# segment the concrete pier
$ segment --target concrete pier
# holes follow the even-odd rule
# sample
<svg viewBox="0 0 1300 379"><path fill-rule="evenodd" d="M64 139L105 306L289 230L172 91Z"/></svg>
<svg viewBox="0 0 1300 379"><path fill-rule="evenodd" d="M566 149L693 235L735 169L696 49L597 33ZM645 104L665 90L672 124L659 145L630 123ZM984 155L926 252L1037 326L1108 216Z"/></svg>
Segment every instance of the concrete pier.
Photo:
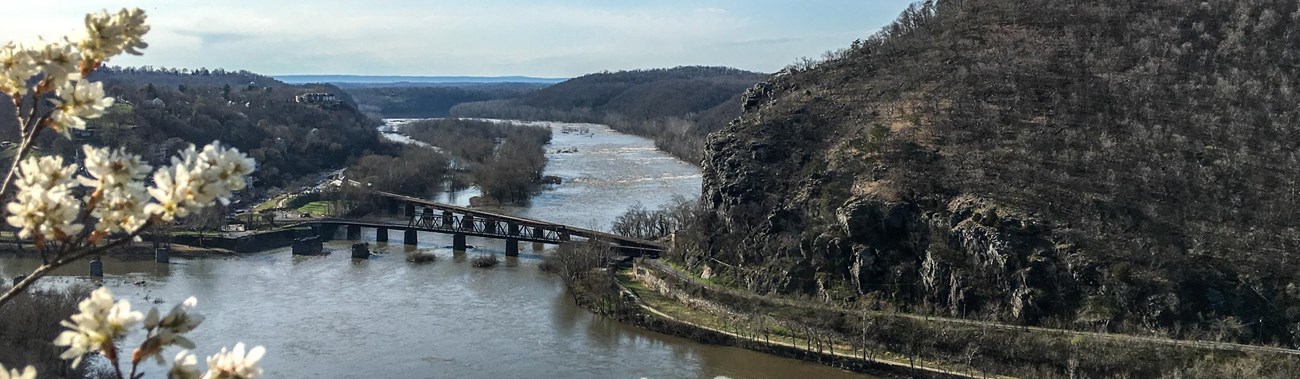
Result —
<svg viewBox="0 0 1300 379"><path fill-rule="evenodd" d="M406 229L404 232L403 244L407 245L411 245L413 246L418 244L418 234L417 230L413 229Z"/></svg>
<svg viewBox="0 0 1300 379"><path fill-rule="evenodd" d="M356 240L360 239L361 231L361 225L347 225L347 240Z"/></svg>
<svg viewBox="0 0 1300 379"><path fill-rule="evenodd" d="M329 241L333 239L337 232L339 225L335 224L320 224L320 232L319 236L321 241Z"/></svg>
<svg viewBox="0 0 1300 379"><path fill-rule="evenodd" d="M161 247L159 248L155 248L155 261L158 263L169 263L169 248Z"/></svg>
<svg viewBox="0 0 1300 379"><path fill-rule="evenodd" d="M90 275L97 277L103 277L104 275L103 267L103 263L100 258L96 258L90 262Z"/></svg>
<svg viewBox="0 0 1300 379"><path fill-rule="evenodd" d="M388 242L389 240L388 232L388 228L382 227L376 228L376 242Z"/></svg>
<svg viewBox="0 0 1300 379"><path fill-rule="evenodd" d="M464 251L467 249L466 240L466 236L463 234L457 233L453 235L453 251Z"/></svg>
<svg viewBox="0 0 1300 379"><path fill-rule="evenodd" d="M515 239L506 239L506 246L505 255L508 257L515 257L519 256L519 241Z"/></svg>

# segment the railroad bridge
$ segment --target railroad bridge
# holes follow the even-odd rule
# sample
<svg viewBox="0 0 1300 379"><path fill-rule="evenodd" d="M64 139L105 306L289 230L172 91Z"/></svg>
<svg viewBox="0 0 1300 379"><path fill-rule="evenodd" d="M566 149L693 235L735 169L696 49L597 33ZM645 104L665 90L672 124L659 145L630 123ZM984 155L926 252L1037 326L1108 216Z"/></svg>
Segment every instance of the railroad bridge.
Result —
<svg viewBox="0 0 1300 379"><path fill-rule="evenodd" d="M402 243L409 245L418 245L418 232L450 233L453 237L453 250L463 251L467 248L466 237L471 236L505 240L505 251L507 256L518 256L520 241L547 244L559 244L572 241L591 241L617 246L621 254L657 258L664 248L661 243L587 229L439 203L413 197L380 191L370 191L371 195L380 199L389 214L405 216L407 222L399 222L335 218L326 218L306 222L317 228L321 237L326 240L333 238L340 227L346 228L347 239L352 240L360 239L362 228L375 228L377 242L389 242L391 231L402 230Z"/></svg>

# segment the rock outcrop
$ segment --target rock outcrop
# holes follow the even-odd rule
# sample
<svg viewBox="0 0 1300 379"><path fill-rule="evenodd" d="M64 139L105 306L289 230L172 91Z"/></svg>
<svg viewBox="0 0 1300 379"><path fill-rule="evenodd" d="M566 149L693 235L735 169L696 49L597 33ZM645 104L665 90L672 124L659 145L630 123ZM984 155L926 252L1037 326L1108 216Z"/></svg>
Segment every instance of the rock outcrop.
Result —
<svg viewBox="0 0 1300 379"><path fill-rule="evenodd" d="M1291 344L1300 336L1300 264L1291 258L1300 247L1297 182L1300 172L1300 83L1300 53L1300 41L1270 19L1299 13L1297 4L1278 1L1212 7L1174 1L1069 3L979 0L914 7L880 34L814 66L789 69L752 88L742 98L743 116L710 137L705 155L702 201L708 211L682 255L688 267L757 291L812 295L826 299L876 302L913 311L1082 328L1163 332L1173 335ZM1254 53L1218 59L1224 49Z"/></svg>

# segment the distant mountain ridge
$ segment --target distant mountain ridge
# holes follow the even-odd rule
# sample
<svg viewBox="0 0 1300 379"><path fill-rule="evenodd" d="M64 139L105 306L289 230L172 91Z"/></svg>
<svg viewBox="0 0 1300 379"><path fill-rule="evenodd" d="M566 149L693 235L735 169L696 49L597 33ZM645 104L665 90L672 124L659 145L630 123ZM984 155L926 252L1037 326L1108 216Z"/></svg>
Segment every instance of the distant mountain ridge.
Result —
<svg viewBox="0 0 1300 379"><path fill-rule="evenodd" d="M395 83L426 84L471 83L541 83L552 84L562 82L569 78L548 78L521 76L381 76L359 75L277 75L273 77L288 84L323 83L346 84L372 84Z"/></svg>

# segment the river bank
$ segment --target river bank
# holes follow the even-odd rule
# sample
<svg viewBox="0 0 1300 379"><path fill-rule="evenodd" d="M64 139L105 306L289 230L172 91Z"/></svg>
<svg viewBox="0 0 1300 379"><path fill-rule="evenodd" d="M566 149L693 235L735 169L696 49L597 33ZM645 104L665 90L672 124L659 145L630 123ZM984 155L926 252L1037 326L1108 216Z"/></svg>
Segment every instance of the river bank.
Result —
<svg viewBox="0 0 1300 379"><path fill-rule="evenodd" d="M504 254L506 244L501 240L467 237L468 251L453 251L451 235L421 232L418 246L377 242L374 229L364 228L356 241L324 241L325 256L294 256L288 247L239 254L233 257L187 258L173 256L169 264L145 259L120 260L104 256L104 278L88 278L89 264L82 260L58 270L47 284L88 283L109 287L116 296L141 308L153 303L164 309L192 295L199 300L198 311L208 317L191 339L201 344L194 352L202 357L217 352L217 343L238 341L267 347L262 364L268 374L278 378L365 378L490 377L639 378L730 378L769 379L793 378L858 379L874 377L746 349L706 343L655 332L594 314L576 305L560 279L539 269L542 257L554 254L553 246L537 251L521 245L521 254L488 269L471 266L474 256ZM603 126L537 122L557 130L548 151L576 151L550 154L545 174L563 177L563 182L533 197L527 205L483 207L490 211L601 230L636 202L653 209L679 196L694 196L700 192L700 169L656 151L651 140L616 133ZM0 255L0 278L29 273L41 263L33 254ZM478 192L472 188L453 193L439 193L431 200L463 206ZM369 242L373 249L390 253L354 261L348 253L353 242ZM405 252L431 253L438 258L430 263L407 263ZM591 134L561 133L564 127L590 128Z"/></svg>
<svg viewBox="0 0 1300 379"><path fill-rule="evenodd" d="M611 274L613 284L600 293L598 285L577 285L570 292L585 306L596 312L648 329L705 342L734 346L880 376L933 377L1111 377L1115 376L1208 378L1231 377L1259 377L1288 378L1300 368L1300 357L1295 352L1270 347L1227 344L1202 341L1171 341L1146 337L1019 327L971 320L937 318L873 309L844 309L817 303L755 295L722 287L665 264L646 260L629 267L616 268Z"/></svg>
<svg viewBox="0 0 1300 379"><path fill-rule="evenodd" d="M658 278L653 268L649 268L639 259L634 263L617 265L574 281L568 289L576 304L594 313L648 330L711 344L737 347L772 355L823 365L842 370L890 378L966 378L999 376L976 376L924 362L888 359L883 356L854 355L852 346L800 338L792 334L757 333L752 327L742 326L734 313L720 317L709 312L717 312L722 308L715 304L693 298Z"/></svg>
<svg viewBox="0 0 1300 379"><path fill-rule="evenodd" d="M177 244L172 244L169 249L169 257L186 258L231 257L241 255L237 251L216 247L206 247ZM144 242L137 242L124 245L108 254L120 259L143 260L153 260L155 256L155 248L152 243ZM12 242L1 242L0 247L0 254L13 255L30 255L35 256L39 253L34 251L34 247L27 243L21 246Z"/></svg>

